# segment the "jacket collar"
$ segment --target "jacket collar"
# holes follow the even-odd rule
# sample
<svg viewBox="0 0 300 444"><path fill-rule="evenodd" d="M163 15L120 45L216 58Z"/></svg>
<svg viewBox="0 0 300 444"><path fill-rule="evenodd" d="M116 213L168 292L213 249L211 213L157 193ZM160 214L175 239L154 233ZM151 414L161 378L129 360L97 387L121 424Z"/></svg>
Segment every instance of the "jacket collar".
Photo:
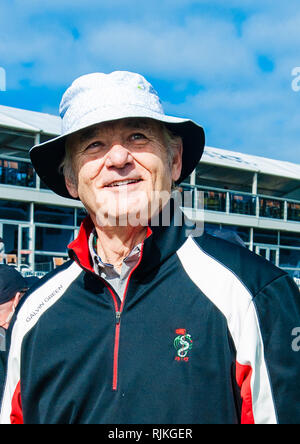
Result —
<svg viewBox="0 0 300 444"><path fill-rule="evenodd" d="M93 261L90 253L89 246L89 239L92 232L94 228L94 225L89 215L83 221L80 228L77 238L72 242L68 246L69 254L70 258L74 260L83 268L90 271L94 272L93 265Z"/></svg>
<svg viewBox="0 0 300 444"><path fill-rule="evenodd" d="M142 257L138 269L134 272L135 277L139 277L151 271L156 268L180 248L187 238L187 227L185 224L185 219L181 211L171 199L157 218L148 228L147 236L142 245ZM90 253L89 244L89 238L94 228L94 224L88 215L84 220L80 228L78 237L68 246L70 258L74 260L83 268L94 273L93 261Z"/></svg>

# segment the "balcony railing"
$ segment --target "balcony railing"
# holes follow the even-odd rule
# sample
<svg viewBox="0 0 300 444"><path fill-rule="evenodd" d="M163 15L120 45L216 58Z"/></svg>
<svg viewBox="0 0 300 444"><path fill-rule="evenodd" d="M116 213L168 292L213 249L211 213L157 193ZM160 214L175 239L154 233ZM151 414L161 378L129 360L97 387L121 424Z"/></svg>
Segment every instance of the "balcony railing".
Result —
<svg viewBox="0 0 300 444"><path fill-rule="evenodd" d="M195 209L202 209L210 211L222 212L228 214L236 214L267 218L286 221L300 222L300 201L297 201L262 195L256 195L249 193L202 186L195 186L183 183L181 186L184 196L192 196L188 199L184 198L182 203L186 207L191 207Z"/></svg>

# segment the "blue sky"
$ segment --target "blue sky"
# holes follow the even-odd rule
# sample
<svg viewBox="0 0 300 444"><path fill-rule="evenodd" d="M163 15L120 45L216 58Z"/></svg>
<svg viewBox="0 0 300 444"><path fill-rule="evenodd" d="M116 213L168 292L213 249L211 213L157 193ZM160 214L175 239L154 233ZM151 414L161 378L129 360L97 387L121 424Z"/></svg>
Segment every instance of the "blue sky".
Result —
<svg viewBox="0 0 300 444"><path fill-rule="evenodd" d="M139 72L149 80L160 94L166 113L191 118L204 126L207 136L207 145L294 162L300 163L300 91L292 90L292 70L300 65L300 0L154 0L150 2L133 0L17 0L0 0L0 66L6 70L7 91L0 93L0 104L56 114L62 93L77 76L91 72L108 72L121 69Z"/></svg>

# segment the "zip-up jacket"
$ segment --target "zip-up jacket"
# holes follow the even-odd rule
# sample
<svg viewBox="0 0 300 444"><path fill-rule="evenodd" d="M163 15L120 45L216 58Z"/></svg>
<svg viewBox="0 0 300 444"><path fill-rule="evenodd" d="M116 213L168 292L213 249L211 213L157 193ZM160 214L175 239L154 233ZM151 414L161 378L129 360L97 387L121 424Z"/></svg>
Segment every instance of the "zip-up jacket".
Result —
<svg viewBox="0 0 300 444"><path fill-rule="evenodd" d="M94 226L88 217L82 225L77 239L69 246L70 260L41 280L19 305L14 321L10 328L10 346L1 412L1 423L50 424L86 423L124 424L267 423L300 423L300 355L293 346L293 330L300 325L300 297L298 289L286 273L243 247L206 234L196 238L188 237L185 226L152 227L142 245L139 262L129 276L122 303L109 285L94 272L87 241Z"/></svg>

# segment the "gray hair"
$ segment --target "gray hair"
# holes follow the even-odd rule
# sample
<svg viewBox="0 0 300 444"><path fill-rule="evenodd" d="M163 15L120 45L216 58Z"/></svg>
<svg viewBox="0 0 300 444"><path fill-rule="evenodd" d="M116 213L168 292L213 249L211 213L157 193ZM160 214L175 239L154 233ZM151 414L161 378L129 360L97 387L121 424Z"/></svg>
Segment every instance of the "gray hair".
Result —
<svg viewBox="0 0 300 444"><path fill-rule="evenodd" d="M154 121L158 123L162 133L165 147L167 151L167 160L169 169L171 170L176 153L179 151L182 145L182 138L171 131L164 123L158 121ZM59 167L60 173L72 183L77 185L77 178L75 170L74 171L72 152L72 148L66 140L65 149L65 155ZM172 184L172 189L174 186Z"/></svg>

